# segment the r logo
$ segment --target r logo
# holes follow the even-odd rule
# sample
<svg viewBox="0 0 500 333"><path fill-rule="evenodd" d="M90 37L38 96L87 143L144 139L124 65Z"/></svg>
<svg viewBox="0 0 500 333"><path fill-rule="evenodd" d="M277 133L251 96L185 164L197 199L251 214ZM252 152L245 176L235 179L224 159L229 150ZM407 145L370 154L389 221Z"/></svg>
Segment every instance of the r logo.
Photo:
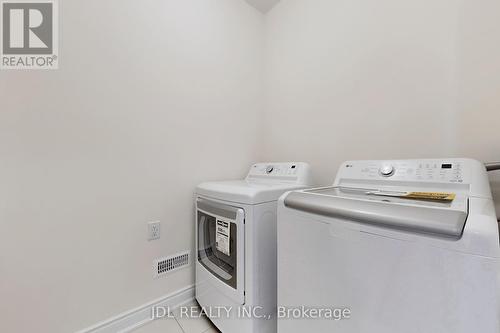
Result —
<svg viewBox="0 0 500 333"><path fill-rule="evenodd" d="M1 30L0 63L0 69L4 70L15 69L58 69L59 59L58 55L59 51L59 46L58 33L59 29L58 8L58 0L0 0L0 18L1 22L0 26Z"/></svg>
<svg viewBox="0 0 500 333"><path fill-rule="evenodd" d="M40 55L53 53L53 3L33 3L5 2L2 9L3 15L2 19L3 23L3 54L36 54Z"/></svg>

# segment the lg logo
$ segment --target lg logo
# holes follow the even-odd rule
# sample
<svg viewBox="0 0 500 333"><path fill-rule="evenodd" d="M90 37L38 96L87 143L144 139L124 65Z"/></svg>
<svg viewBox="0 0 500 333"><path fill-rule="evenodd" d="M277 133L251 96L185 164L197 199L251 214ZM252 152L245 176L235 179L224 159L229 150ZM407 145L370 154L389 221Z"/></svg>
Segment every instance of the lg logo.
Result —
<svg viewBox="0 0 500 333"><path fill-rule="evenodd" d="M2 1L2 68L57 68L57 30L57 22L56 7L57 3L53 0L49 0L34 2L17 1L13 0Z"/></svg>

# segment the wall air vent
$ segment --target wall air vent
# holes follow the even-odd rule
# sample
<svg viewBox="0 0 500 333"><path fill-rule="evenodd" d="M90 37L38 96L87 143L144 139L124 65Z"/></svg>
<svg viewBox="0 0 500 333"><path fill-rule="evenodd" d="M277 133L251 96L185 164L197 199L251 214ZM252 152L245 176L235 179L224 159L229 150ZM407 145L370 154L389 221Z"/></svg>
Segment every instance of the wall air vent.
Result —
<svg viewBox="0 0 500 333"><path fill-rule="evenodd" d="M154 260L154 277L159 277L186 267L190 265L190 255L189 250L185 252L180 253L167 257L159 258Z"/></svg>

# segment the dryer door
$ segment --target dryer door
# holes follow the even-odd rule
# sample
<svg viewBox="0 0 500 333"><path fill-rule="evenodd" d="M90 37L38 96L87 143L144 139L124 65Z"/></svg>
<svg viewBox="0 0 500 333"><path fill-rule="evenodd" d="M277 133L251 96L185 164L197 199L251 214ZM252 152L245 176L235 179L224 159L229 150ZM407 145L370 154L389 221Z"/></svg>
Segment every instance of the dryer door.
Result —
<svg viewBox="0 0 500 333"><path fill-rule="evenodd" d="M240 304L244 304L244 221L245 215L243 209L236 207L222 204L204 199L198 197L197 202L197 234L198 264L210 273L211 279L211 285L216 287L224 294Z"/></svg>

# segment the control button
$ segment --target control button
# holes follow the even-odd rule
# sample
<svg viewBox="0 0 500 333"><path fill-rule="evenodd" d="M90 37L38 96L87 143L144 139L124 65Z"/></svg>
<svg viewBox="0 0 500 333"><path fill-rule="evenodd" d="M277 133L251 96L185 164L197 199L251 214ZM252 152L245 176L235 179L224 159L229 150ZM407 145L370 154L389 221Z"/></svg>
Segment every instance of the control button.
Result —
<svg viewBox="0 0 500 333"><path fill-rule="evenodd" d="M270 165L271 166L267 166L265 171L266 171L267 174L271 173L274 169L274 167Z"/></svg>
<svg viewBox="0 0 500 333"><path fill-rule="evenodd" d="M388 177L393 175L395 171L394 167L391 165L383 165L379 170L380 174L385 177Z"/></svg>

